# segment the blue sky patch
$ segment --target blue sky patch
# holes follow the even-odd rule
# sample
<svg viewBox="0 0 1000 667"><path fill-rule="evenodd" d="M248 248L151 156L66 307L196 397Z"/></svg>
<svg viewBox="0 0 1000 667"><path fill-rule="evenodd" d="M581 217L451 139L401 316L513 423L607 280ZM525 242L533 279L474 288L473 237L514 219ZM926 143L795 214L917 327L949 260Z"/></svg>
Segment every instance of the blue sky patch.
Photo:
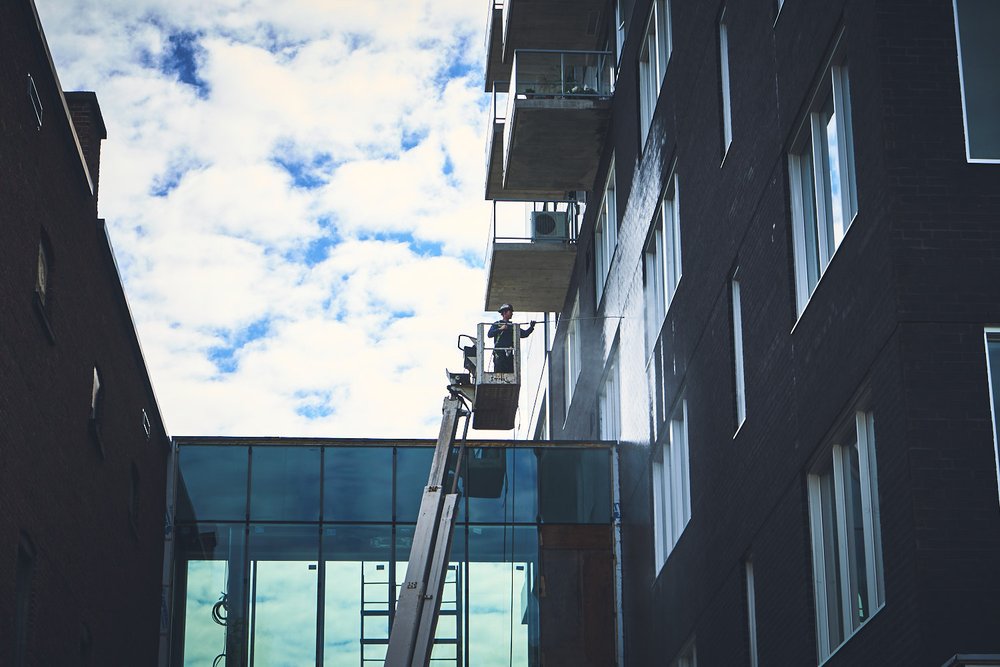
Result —
<svg viewBox="0 0 1000 667"><path fill-rule="evenodd" d="M379 232L378 233L364 234L359 235L358 238L363 241L370 240L403 243L407 245L415 254L426 257L435 257L443 255L443 244L439 242L420 239L415 238L411 232Z"/></svg>
<svg viewBox="0 0 1000 667"><path fill-rule="evenodd" d="M331 404L331 393L326 391L300 391L295 394L296 398L300 399L300 403L296 408L296 414L309 419L317 419L327 417L331 415L335 412Z"/></svg>
<svg viewBox="0 0 1000 667"><path fill-rule="evenodd" d="M222 337L227 338L227 344L213 347L208 349L208 356L220 373L234 373L238 366L236 355L243 347L252 342L266 337L270 330L271 323L269 318L262 318L235 332L222 333Z"/></svg>
<svg viewBox="0 0 1000 667"><path fill-rule="evenodd" d="M427 138L428 134L427 129L423 129L419 130L411 131L404 130L401 139L401 146L404 151L407 151L419 145L423 140Z"/></svg>
<svg viewBox="0 0 1000 667"><path fill-rule="evenodd" d="M194 32L182 31L168 35L166 48L160 63L160 69L164 74L175 75L179 81L195 88L199 98L204 99L208 97L210 88L205 80L199 76L199 59L204 54L204 49L198 44L199 34Z"/></svg>

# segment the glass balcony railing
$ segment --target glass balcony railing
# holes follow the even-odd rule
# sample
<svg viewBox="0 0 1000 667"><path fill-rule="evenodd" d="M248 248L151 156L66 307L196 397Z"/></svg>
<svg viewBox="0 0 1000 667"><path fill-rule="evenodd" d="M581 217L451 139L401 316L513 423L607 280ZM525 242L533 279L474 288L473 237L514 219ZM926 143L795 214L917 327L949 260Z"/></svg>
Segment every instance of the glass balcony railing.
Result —
<svg viewBox="0 0 1000 667"><path fill-rule="evenodd" d="M486 141L486 164L488 173L494 142L494 131L496 124L501 124L505 122L507 111L507 102L509 86L509 81L499 81L494 83L492 87L491 106L490 112L487 116Z"/></svg>
<svg viewBox="0 0 1000 667"><path fill-rule="evenodd" d="M545 98L569 98L610 97L613 93L613 74L614 62L611 52L530 50L520 49L515 52L510 87L514 95L508 97L508 106L516 99ZM506 116L512 115L509 107Z"/></svg>
<svg viewBox="0 0 1000 667"><path fill-rule="evenodd" d="M493 201L490 242L486 254L487 265L493 250L493 245L499 243L518 243L575 242L584 207L582 203L574 201L542 201L534 202L512 201Z"/></svg>

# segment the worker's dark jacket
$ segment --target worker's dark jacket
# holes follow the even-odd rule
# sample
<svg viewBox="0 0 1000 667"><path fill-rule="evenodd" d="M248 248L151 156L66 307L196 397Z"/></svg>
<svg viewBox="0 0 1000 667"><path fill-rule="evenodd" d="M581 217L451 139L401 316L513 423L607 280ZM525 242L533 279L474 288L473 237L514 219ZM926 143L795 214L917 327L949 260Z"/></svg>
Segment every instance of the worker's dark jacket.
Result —
<svg viewBox="0 0 1000 667"><path fill-rule="evenodd" d="M495 339L495 348L513 348L513 333L516 328L519 331L520 337L524 338L530 335L532 328L522 329L517 325L512 322L506 322L503 320L498 320L492 324L488 332L488 336ZM508 325L506 329L501 328L505 323Z"/></svg>

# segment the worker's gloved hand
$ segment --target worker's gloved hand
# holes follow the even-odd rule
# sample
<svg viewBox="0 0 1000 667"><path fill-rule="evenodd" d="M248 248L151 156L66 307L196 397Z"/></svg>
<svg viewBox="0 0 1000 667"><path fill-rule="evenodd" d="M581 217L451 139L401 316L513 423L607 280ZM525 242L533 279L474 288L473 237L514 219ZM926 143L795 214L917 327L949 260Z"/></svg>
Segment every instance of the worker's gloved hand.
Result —
<svg viewBox="0 0 1000 667"><path fill-rule="evenodd" d="M531 321L530 324L530 328L534 328L536 324L536 321Z"/></svg>

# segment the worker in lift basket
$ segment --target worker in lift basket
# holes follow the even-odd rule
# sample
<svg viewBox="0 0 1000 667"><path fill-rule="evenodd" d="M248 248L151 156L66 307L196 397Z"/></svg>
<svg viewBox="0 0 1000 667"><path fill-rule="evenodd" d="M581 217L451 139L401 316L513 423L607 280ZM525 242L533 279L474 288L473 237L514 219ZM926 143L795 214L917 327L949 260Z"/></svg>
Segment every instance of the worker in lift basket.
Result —
<svg viewBox="0 0 1000 667"><path fill-rule="evenodd" d="M514 345L513 335L516 330L521 338L525 338L533 332L536 322L532 321L527 329L523 329L510 321L514 311L510 304L505 303L498 310L502 319L498 320L492 324L488 332L488 336L494 339L494 372L512 373L514 369L513 349Z"/></svg>

